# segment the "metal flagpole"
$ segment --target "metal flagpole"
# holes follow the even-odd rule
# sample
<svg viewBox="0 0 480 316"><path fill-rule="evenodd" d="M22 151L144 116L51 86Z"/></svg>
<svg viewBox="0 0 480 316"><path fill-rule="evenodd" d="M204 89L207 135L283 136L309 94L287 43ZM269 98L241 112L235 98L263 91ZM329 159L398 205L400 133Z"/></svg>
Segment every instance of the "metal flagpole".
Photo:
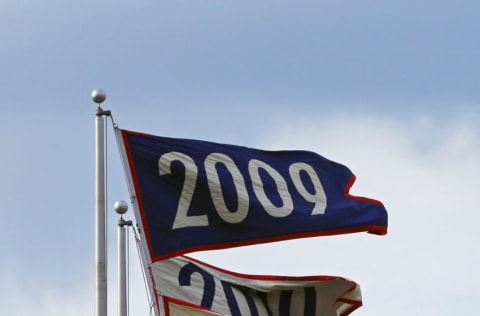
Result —
<svg viewBox="0 0 480 316"><path fill-rule="evenodd" d="M118 316L128 316L128 306L127 283L127 265L126 261L128 253L127 254L126 237L126 226L132 226L132 221L125 221L122 216L122 215L126 213L128 209L128 204L124 201L117 201L114 205L114 209L120 216L118 223L118 238L117 242L118 258Z"/></svg>
<svg viewBox="0 0 480 316"><path fill-rule="evenodd" d="M95 316L107 316L107 261L106 216L106 201L105 194L106 188L105 165L105 117L111 115L112 112L103 110L100 105L106 100L106 93L100 89L94 89L91 94L92 100L99 105L96 110L95 131L95 135L96 139L95 144L96 151L95 164Z"/></svg>

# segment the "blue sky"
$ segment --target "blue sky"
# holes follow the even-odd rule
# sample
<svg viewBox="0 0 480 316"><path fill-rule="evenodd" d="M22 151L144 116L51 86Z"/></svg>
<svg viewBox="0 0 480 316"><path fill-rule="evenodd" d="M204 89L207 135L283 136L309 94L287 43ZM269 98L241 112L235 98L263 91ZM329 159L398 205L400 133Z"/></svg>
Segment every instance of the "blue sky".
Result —
<svg viewBox="0 0 480 316"><path fill-rule="evenodd" d="M0 3L0 104L2 108L0 123L2 154L0 169L2 199L0 243L3 255L0 265L0 314L81 315L93 313L94 135L95 104L90 100L90 90L100 87L109 93L104 107L112 110L115 120L123 128L173 137L188 137L269 149L309 149L350 167L358 178L352 192L383 200L390 215L390 233L384 237L361 234L299 240L195 255L205 261L243 273L295 275L339 275L356 280L363 289L364 306L352 315L435 315L474 314L480 311L477 304L480 256L475 250L479 242L477 201L480 148L480 83L479 5L473 1L260 1L138 1L84 1L76 3L49 0L38 3L7 1ZM129 198L111 128L109 136L109 206L116 200ZM109 215L110 267L110 315L115 314L115 260L116 216L112 209ZM148 315L141 277L132 254L132 309Z"/></svg>

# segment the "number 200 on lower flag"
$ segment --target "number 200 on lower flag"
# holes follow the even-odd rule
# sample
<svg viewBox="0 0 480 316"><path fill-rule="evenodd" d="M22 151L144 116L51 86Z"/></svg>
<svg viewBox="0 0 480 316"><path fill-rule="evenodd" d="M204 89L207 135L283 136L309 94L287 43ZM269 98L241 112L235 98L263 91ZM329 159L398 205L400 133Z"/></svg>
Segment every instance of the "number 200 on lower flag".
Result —
<svg viewBox="0 0 480 316"><path fill-rule="evenodd" d="M117 130L117 135L121 142L121 149L128 160L130 189L138 204L138 212L144 231L152 260L158 260L193 251L224 248L304 237L350 233L364 231L384 235L387 230L387 213L382 203L376 200L351 196L349 190L355 180L353 173L346 167L310 151L267 151L238 146L195 140L161 137L123 130Z"/></svg>

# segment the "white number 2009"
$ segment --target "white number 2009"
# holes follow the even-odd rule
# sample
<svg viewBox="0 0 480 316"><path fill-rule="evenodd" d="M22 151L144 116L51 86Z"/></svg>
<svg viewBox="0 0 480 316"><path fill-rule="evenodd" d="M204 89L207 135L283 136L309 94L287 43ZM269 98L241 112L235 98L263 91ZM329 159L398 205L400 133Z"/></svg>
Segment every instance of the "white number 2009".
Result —
<svg viewBox="0 0 480 316"><path fill-rule="evenodd" d="M219 153L211 153L206 158L204 162L210 193L214 206L221 219L228 223L240 223L247 217L248 213L250 200L244 178L234 161L229 156ZM248 170L252 183L254 194L266 212L273 217L285 217L291 214L293 210L293 201L288 189L287 183L281 174L267 163L252 158L248 165ZM189 156L179 152L170 152L164 154L158 159L159 176L171 174L171 165L174 160L182 163L185 169L185 176L172 229L199 226L209 226L208 215L187 215L197 181L198 168L193 159ZM313 167L305 163L298 162L290 165L289 170L289 175L296 189L305 200L314 204L311 215L324 214L327 203L327 199L321 182ZM225 202L220 179L216 168L216 164L222 164L232 176L237 198L237 204L234 210L229 209ZM281 206L275 206L268 197L260 176L260 168L274 180L278 194L282 202ZM302 181L300 174L304 170L313 184L314 193L309 192Z"/></svg>

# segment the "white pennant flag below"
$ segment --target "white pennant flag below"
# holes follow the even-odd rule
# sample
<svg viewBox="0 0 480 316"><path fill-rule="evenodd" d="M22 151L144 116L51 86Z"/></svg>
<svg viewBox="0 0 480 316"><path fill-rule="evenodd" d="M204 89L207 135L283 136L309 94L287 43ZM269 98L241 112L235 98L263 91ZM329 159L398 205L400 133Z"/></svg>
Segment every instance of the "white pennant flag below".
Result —
<svg viewBox="0 0 480 316"><path fill-rule="evenodd" d="M237 316L347 316L362 305L360 287L355 282L341 277L331 276L317 276L295 277L255 275L246 275L224 270L185 256L181 256L155 262L151 266L153 281L158 298L170 312L167 316L187 315L198 316L224 315Z"/></svg>

